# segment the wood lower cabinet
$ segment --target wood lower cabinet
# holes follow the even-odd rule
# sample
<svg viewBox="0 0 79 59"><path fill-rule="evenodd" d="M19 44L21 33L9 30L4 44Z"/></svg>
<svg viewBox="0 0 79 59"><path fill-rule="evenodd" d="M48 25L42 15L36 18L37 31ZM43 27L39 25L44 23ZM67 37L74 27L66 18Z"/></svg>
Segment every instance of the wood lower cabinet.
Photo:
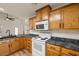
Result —
<svg viewBox="0 0 79 59"><path fill-rule="evenodd" d="M51 50L47 50L47 56L59 56L59 54L57 52L56 54L54 50L54 52Z"/></svg>
<svg viewBox="0 0 79 59"><path fill-rule="evenodd" d="M32 38L26 38L27 40L25 48L26 49L31 53L32 53Z"/></svg>
<svg viewBox="0 0 79 59"><path fill-rule="evenodd" d="M79 56L79 52L72 50L64 48L62 48L61 55L62 56Z"/></svg>
<svg viewBox="0 0 79 59"><path fill-rule="evenodd" d="M23 49L24 47L24 42L25 38L24 37L20 37L19 39L18 37L19 41L20 49Z"/></svg>
<svg viewBox="0 0 79 59"><path fill-rule="evenodd" d="M9 55L19 50L24 49L28 50L31 54L32 52L32 38L26 37L20 37L16 38L12 38L8 41L4 41L6 42L0 44L0 56L2 56Z"/></svg>
<svg viewBox="0 0 79 59"><path fill-rule="evenodd" d="M52 44L46 43L46 56L79 56L79 51L77 51L65 48L58 46Z"/></svg>
<svg viewBox="0 0 79 59"><path fill-rule="evenodd" d="M79 4L72 4L68 6L63 8L62 9L63 15L62 13L63 17L63 28L66 29L79 29Z"/></svg>
<svg viewBox="0 0 79 59"><path fill-rule="evenodd" d="M4 56L9 54L10 53L9 48L9 44L7 43L3 43L1 44L0 45L0 56Z"/></svg>
<svg viewBox="0 0 79 59"><path fill-rule="evenodd" d="M55 29L61 29L61 25L62 15L61 17L62 14L61 9L56 9L58 10L55 10L50 13L49 24L49 29L51 30L55 30L53 29L57 30Z"/></svg>
<svg viewBox="0 0 79 59"><path fill-rule="evenodd" d="M27 49L27 38L25 38L24 41L24 48Z"/></svg>
<svg viewBox="0 0 79 59"><path fill-rule="evenodd" d="M11 40L10 41L10 53L12 53L18 50L19 50L20 47L19 42L17 39L13 39Z"/></svg>
<svg viewBox="0 0 79 59"><path fill-rule="evenodd" d="M58 46L53 45L48 43L46 43L46 55L49 56L59 56L60 54L60 47Z"/></svg>

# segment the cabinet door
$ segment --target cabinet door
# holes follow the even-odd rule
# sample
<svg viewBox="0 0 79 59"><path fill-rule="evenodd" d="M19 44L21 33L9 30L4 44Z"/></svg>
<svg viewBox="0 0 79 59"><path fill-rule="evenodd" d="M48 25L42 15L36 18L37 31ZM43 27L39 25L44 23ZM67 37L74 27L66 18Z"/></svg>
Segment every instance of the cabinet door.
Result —
<svg viewBox="0 0 79 59"><path fill-rule="evenodd" d="M79 4L73 4L69 6L63 8L63 18L64 26L63 24L65 30L66 29L79 29Z"/></svg>
<svg viewBox="0 0 79 59"><path fill-rule="evenodd" d="M61 52L61 56L79 56L79 52L77 51L72 50L70 49L62 48Z"/></svg>
<svg viewBox="0 0 79 59"><path fill-rule="evenodd" d="M14 40L11 41L10 47L11 53L15 52L15 51L19 50L20 46L19 47L19 42L18 41L14 39Z"/></svg>
<svg viewBox="0 0 79 59"><path fill-rule="evenodd" d="M24 47L27 51L27 38L25 38L24 41Z"/></svg>
<svg viewBox="0 0 79 59"><path fill-rule="evenodd" d="M47 50L47 56L58 56L60 55L56 53L51 50Z"/></svg>
<svg viewBox="0 0 79 59"><path fill-rule="evenodd" d="M41 11L37 11L36 14L36 21L41 21L42 20L42 16Z"/></svg>
<svg viewBox="0 0 79 59"><path fill-rule="evenodd" d="M52 11L50 14L49 22L50 28L50 30L56 29L60 29L61 27L61 10L57 9L59 10Z"/></svg>
<svg viewBox="0 0 79 59"><path fill-rule="evenodd" d="M17 39L19 39L20 50L21 49L25 48L24 47L24 39L26 39L22 37Z"/></svg>
<svg viewBox="0 0 79 59"><path fill-rule="evenodd" d="M33 25L31 24L33 24L33 20L31 19L29 19L29 29L32 30L33 29Z"/></svg>
<svg viewBox="0 0 79 59"><path fill-rule="evenodd" d="M48 20L49 18L49 16L50 8L48 7L44 8L42 10L42 20Z"/></svg>
<svg viewBox="0 0 79 59"><path fill-rule="evenodd" d="M8 43L3 43L1 44L0 45L0 56L4 56L9 54L9 47Z"/></svg>
<svg viewBox="0 0 79 59"><path fill-rule="evenodd" d="M35 15L32 19L33 21L32 22L33 30L35 30L35 25L36 21L36 17Z"/></svg>
<svg viewBox="0 0 79 59"><path fill-rule="evenodd" d="M46 43L46 55L49 56L59 56L60 54L60 48L61 47L50 44Z"/></svg>
<svg viewBox="0 0 79 59"><path fill-rule="evenodd" d="M30 30L35 30L35 26L36 20L36 16L35 16L29 19L29 26Z"/></svg>

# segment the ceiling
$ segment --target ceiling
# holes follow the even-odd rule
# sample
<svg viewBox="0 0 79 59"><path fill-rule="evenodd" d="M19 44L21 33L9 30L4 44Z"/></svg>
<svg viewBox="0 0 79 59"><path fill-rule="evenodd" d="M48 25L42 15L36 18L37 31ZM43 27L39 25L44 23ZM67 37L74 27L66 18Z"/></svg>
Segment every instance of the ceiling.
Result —
<svg viewBox="0 0 79 59"><path fill-rule="evenodd" d="M0 3L0 8L3 8L5 12L9 13L10 14L15 16L16 17L20 18L25 19L31 16L35 15L35 10L36 10L46 5L47 5L48 3ZM66 4L67 3L50 3L49 4L49 5L53 8Z"/></svg>

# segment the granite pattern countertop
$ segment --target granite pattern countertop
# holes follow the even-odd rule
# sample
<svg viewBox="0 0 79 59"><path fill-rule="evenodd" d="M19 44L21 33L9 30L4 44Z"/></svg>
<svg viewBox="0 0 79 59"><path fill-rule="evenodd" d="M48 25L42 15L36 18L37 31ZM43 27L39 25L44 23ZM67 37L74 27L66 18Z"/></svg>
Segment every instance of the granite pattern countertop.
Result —
<svg viewBox="0 0 79 59"><path fill-rule="evenodd" d="M16 35L10 36L6 36L0 37L0 44L6 43L10 41L8 40L13 40L15 38L26 37L30 37L30 38L39 36L35 34L30 34L22 35L23 34L19 35L15 36Z"/></svg>
<svg viewBox="0 0 79 59"><path fill-rule="evenodd" d="M74 50L79 51L79 40L72 39L64 38L55 37L51 37L51 39L47 40L47 43L56 45L66 48Z"/></svg>
<svg viewBox="0 0 79 59"><path fill-rule="evenodd" d="M1 40L9 38L13 38L22 37L32 37L30 38L35 37L39 36L40 35L32 34L24 34L26 35L21 34L19 35L15 36L17 35L9 36L4 36L0 37L0 41Z"/></svg>

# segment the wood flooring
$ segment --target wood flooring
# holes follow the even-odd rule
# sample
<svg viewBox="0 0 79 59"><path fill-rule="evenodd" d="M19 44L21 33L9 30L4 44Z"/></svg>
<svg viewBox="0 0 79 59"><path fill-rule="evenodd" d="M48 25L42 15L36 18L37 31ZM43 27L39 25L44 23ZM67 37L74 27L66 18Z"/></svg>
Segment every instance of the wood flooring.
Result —
<svg viewBox="0 0 79 59"><path fill-rule="evenodd" d="M27 50L23 49L21 50L16 52L10 55L11 56L32 56L31 53L30 54Z"/></svg>

